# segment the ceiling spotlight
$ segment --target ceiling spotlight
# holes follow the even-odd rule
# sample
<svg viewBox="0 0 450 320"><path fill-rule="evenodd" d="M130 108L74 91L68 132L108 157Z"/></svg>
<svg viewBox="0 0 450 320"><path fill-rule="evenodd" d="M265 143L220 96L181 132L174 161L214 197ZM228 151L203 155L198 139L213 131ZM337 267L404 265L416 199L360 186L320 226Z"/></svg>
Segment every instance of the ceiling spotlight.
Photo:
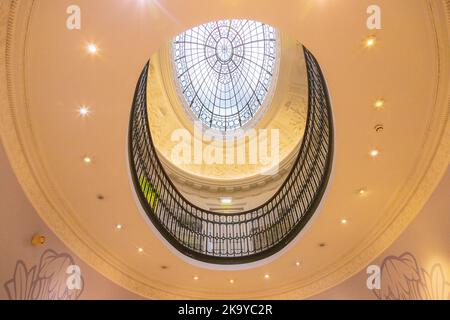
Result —
<svg viewBox="0 0 450 320"><path fill-rule="evenodd" d="M230 284L234 284L235 282L235 280L234 279L230 279L229 282Z"/></svg>
<svg viewBox="0 0 450 320"><path fill-rule="evenodd" d="M90 54L94 55L98 53L98 49L96 45L94 44L90 44L87 46L87 50Z"/></svg>
<svg viewBox="0 0 450 320"><path fill-rule="evenodd" d="M298 267L302 266L300 265L302 264L298 261L294 264Z"/></svg>
<svg viewBox="0 0 450 320"><path fill-rule="evenodd" d="M376 109L380 109L384 106L385 102L385 101L380 99L380 100L375 101L374 106Z"/></svg>
<svg viewBox="0 0 450 320"><path fill-rule="evenodd" d="M200 280L199 279L199 277L198 276L194 276L193 280L194 279L196 281Z"/></svg>
<svg viewBox="0 0 450 320"><path fill-rule="evenodd" d="M358 192L359 195L362 196L366 194L366 190L364 189L360 189Z"/></svg>
<svg viewBox="0 0 450 320"><path fill-rule="evenodd" d="M83 158L84 163L88 164L92 163L92 159L89 157L84 157L84 160Z"/></svg>
<svg viewBox="0 0 450 320"><path fill-rule="evenodd" d="M78 112L81 117L85 117L89 116L90 112L89 107L85 106L81 106L78 110Z"/></svg>
<svg viewBox="0 0 450 320"><path fill-rule="evenodd" d="M144 251L144 249L142 248L138 248L138 252L141 253L145 252Z"/></svg>
<svg viewBox="0 0 450 320"><path fill-rule="evenodd" d="M377 41L376 37L375 36L371 36L366 39L365 44L367 48L371 48L375 46Z"/></svg>
<svg viewBox="0 0 450 320"><path fill-rule="evenodd" d="M123 228L124 227L120 224L116 225L116 227L117 230L122 230Z"/></svg>
<svg viewBox="0 0 450 320"><path fill-rule="evenodd" d="M341 222L341 224L347 224L348 222L348 220L346 219L342 219Z"/></svg>
<svg viewBox="0 0 450 320"><path fill-rule="evenodd" d="M377 157L379 155L380 151L376 149L375 149L371 151L370 154L371 157Z"/></svg>
<svg viewBox="0 0 450 320"><path fill-rule="evenodd" d="M233 202L233 198L229 197L221 197L220 199L220 203L223 205L231 205Z"/></svg>
<svg viewBox="0 0 450 320"><path fill-rule="evenodd" d="M269 274L265 274L264 278L266 279L270 279L270 275Z"/></svg>

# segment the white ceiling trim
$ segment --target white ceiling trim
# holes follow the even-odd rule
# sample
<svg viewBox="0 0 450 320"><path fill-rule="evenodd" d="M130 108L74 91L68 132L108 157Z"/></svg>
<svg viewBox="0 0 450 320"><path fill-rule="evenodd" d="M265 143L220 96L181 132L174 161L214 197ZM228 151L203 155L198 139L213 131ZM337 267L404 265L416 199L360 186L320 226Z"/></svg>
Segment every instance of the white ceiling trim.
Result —
<svg viewBox="0 0 450 320"><path fill-rule="evenodd" d="M151 298L209 298L211 293L187 292L169 292L156 283L152 283L115 259L106 248L92 240L79 223L72 218L71 209L48 176L41 160L27 116L27 100L25 86L26 39L33 6L37 1L2 0L0 4L0 40L1 52L6 52L6 57L0 56L0 77L6 81L0 81L0 131L2 140L13 168L21 184L32 203L42 218L62 241L81 258L111 280L136 293ZM366 266L395 240L421 210L448 166L450 151L450 141L449 104L450 100L449 79L449 43L448 38L450 1L437 1L425 0L429 5L430 15L436 30L436 45L439 50L438 60L440 73L438 75L433 119L430 124L423 157L417 162L414 177L412 174L385 218L363 242L352 250L338 263L323 270L319 270L316 276L305 282L297 283L273 292L262 292L253 298L305 298L331 287L351 276ZM447 9L446 22L442 16L443 8Z"/></svg>

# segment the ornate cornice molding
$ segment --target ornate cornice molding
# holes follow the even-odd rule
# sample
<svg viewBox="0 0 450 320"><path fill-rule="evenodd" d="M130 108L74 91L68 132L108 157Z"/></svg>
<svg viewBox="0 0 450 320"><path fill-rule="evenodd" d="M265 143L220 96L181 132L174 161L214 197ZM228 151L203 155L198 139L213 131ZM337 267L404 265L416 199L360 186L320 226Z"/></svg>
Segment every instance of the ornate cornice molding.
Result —
<svg viewBox="0 0 450 320"><path fill-rule="evenodd" d="M46 174L46 169L43 165L28 122L25 78L27 32L32 14L33 7L39 0L1 0L0 6L0 80L0 136L14 170L25 192L40 216L63 242L78 256L107 278L135 293L149 298L164 299L211 298L211 294L194 292L168 291L158 284L152 283L117 259L91 237L73 217L72 210L59 192L57 187ZM450 146L450 131L449 112L450 108L449 61L450 0L437 1L425 0L429 5L430 17L433 21L436 31L436 46L439 50L439 69L433 119L429 124L428 137L424 146L424 157L418 162L395 203L389 209L385 219L379 222L374 231L337 263L324 270L319 270L314 277L273 291L252 294L251 298L295 299L305 298L321 292L347 279L362 269L392 244L420 211L433 191L449 164ZM250 298L246 297L233 296L233 298ZM217 298L232 297L224 295ZM442 15L445 9L446 15Z"/></svg>

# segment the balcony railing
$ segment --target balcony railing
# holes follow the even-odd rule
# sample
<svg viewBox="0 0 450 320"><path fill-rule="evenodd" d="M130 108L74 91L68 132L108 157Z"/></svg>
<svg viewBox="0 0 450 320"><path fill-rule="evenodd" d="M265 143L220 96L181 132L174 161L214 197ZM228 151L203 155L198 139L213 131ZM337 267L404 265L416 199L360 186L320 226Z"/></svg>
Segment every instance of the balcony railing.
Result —
<svg viewBox="0 0 450 320"><path fill-rule="evenodd" d="M252 262L269 257L283 248L296 237L315 212L322 198L327 185L331 170L333 153L333 123L329 97L325 81L317 60L307 49L303 47L308 77L308 114L305 132L299 153L290 173L278 191L264 204L246 212L231 214L212 212L198 207L187 200L176 188L166 173L159 159L152 139L148 121L147 104L147 89L148 63L141 74L136 90L131 113L129 132L129 156L132 180L140 202L152 223L171 245L185 255L197 260L217 264L239 264Z"/></svg>

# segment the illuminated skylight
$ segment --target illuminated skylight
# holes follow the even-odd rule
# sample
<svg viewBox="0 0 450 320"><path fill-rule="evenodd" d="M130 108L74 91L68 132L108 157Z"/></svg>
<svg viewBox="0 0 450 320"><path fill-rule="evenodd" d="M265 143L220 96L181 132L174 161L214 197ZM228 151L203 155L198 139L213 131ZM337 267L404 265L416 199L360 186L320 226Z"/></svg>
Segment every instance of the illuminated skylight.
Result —
<svg viewBox="0 0 450 320"><path fill-rule="evenodd" d="M222 131L231 131L242 127L257 114L275 83L274 77L278 58L277 45L277 31L269 25L249 20L224 20L209 23L191 29L176 37L173 41L173 55L175 71L179 89L183 97L183 102L196 118L200 120L208 127Z"/></svg>

